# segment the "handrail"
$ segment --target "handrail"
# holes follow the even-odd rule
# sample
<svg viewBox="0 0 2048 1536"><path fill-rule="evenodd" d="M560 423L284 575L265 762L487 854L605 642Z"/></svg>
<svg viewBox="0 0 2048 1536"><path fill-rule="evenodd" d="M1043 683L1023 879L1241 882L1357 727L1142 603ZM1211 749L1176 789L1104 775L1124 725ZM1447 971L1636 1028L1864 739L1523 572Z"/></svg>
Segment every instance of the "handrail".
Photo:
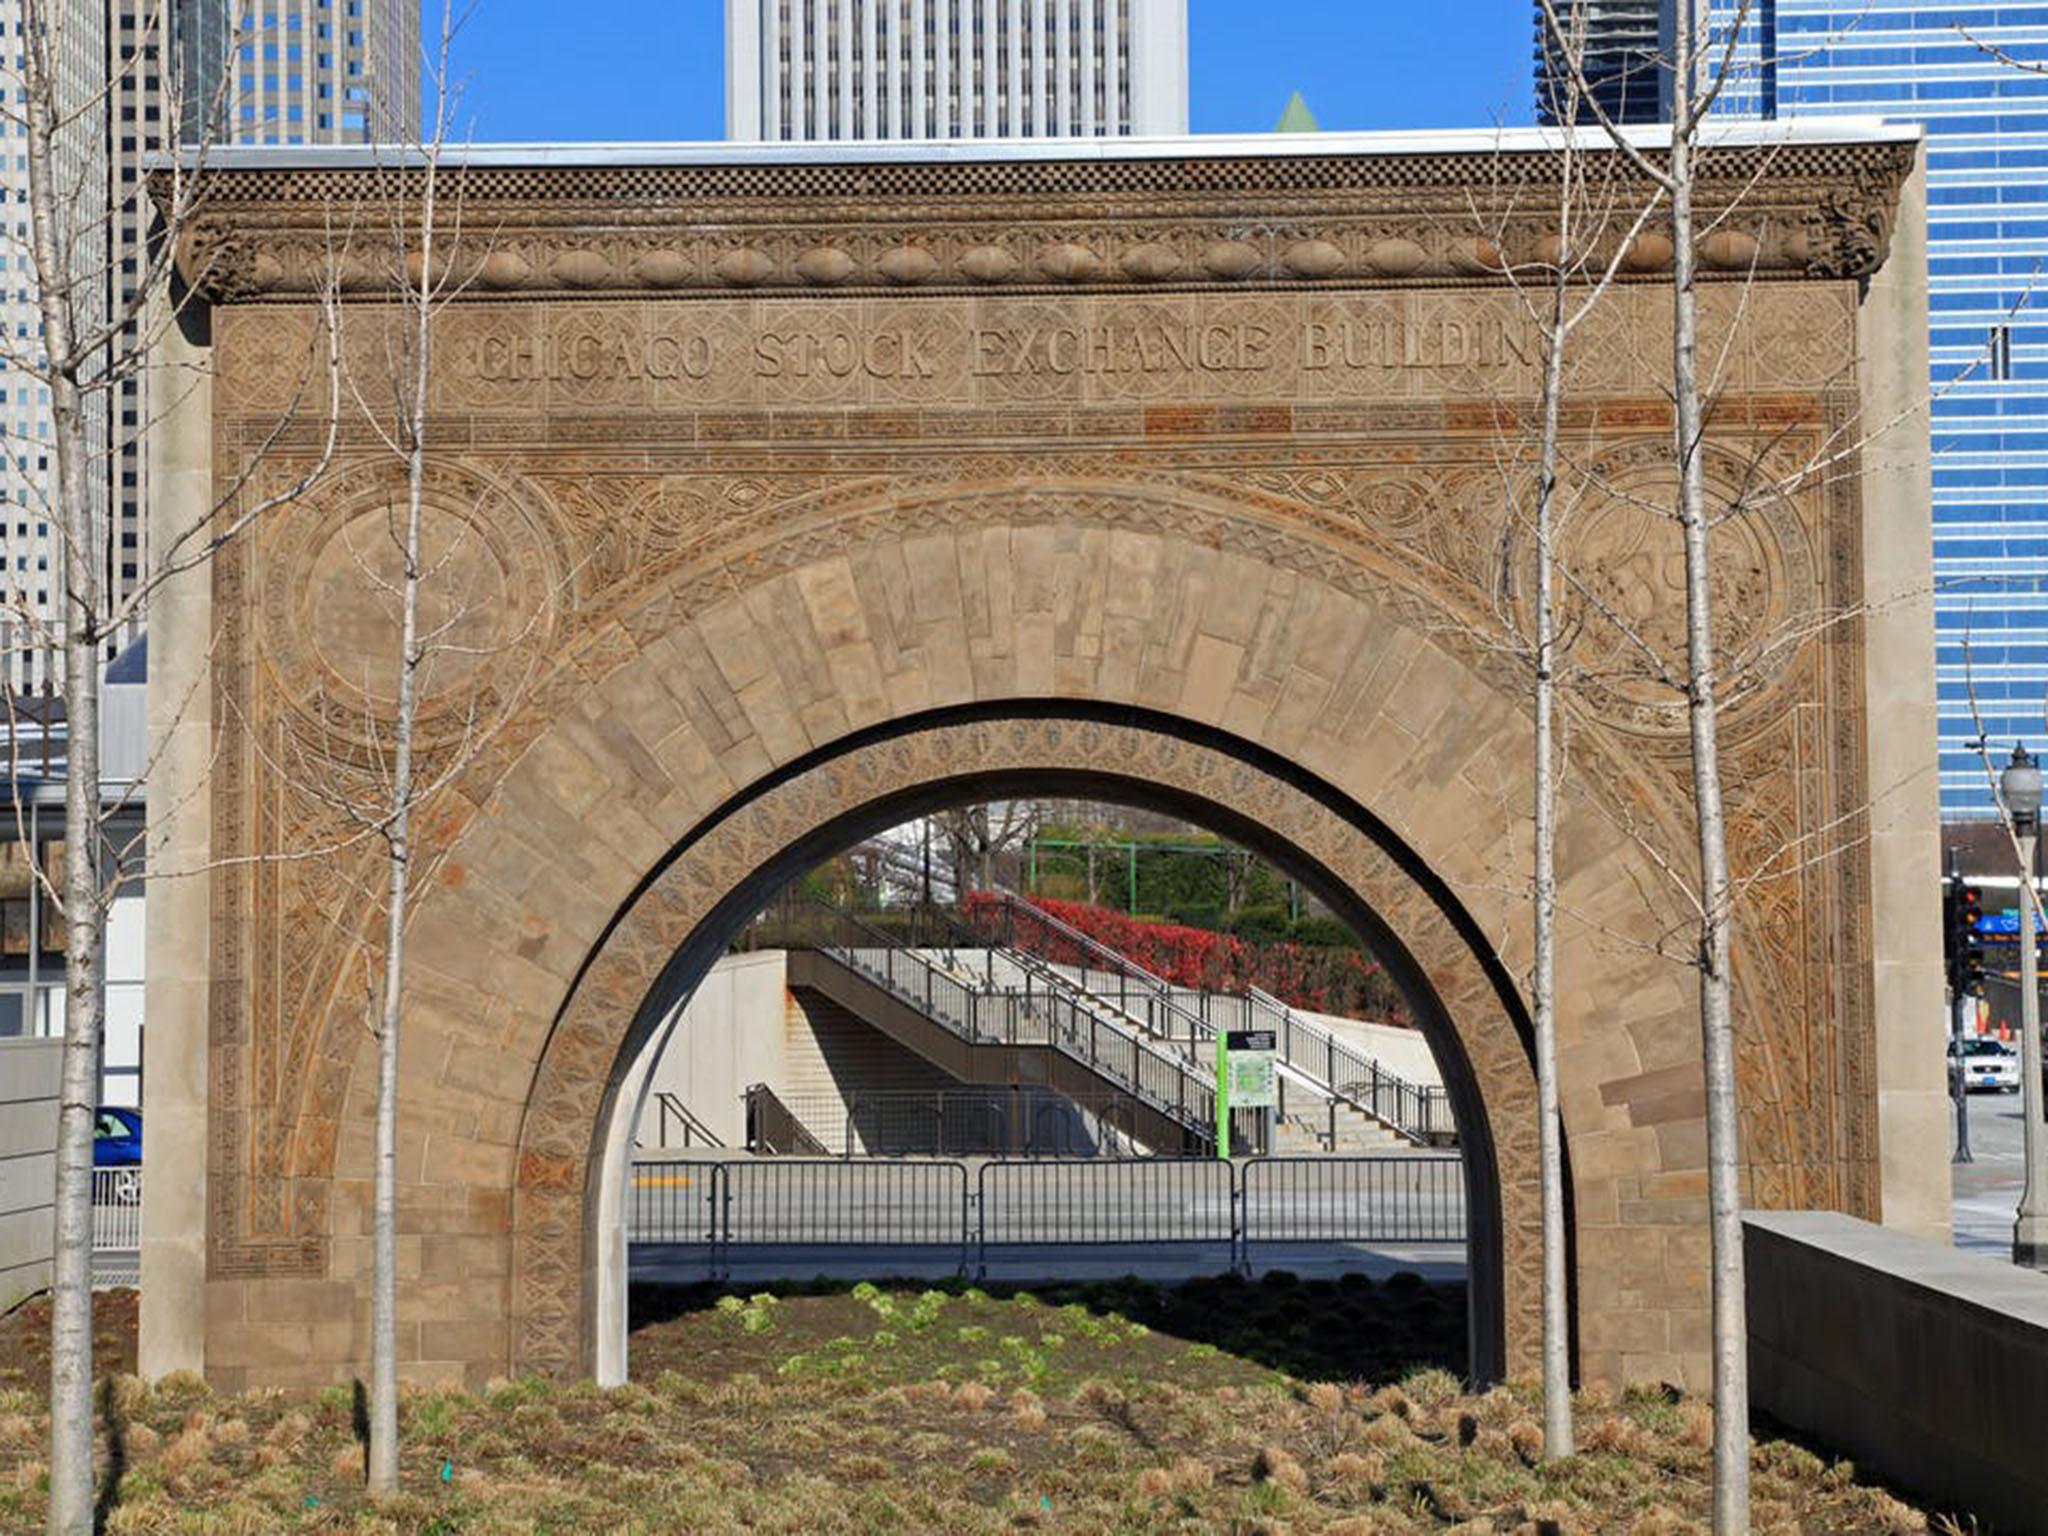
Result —
<svg viewBox="0 0 2048 1536"><path fill-rule="evenodd" d="M814 894L786 892L783 904L785 920L794 919L793 900L799 900L832 923L823 932L802 930L791 920L789 930L919 1009L922 1014L964 1039L1014 1045L1045 1045L1062 1052L1178 1123L1197 1143L1214 1140L1214 1085L1178 1057L1158 1051L1145 1037L1075 1000L1078 989L1035 966L1022 967L1026 986L1020 991L996 987L991 956L986 974L977 979L964 967L948 969L919 951L919 945L951 953L958 946L937 913L907 910L904 931L892 933ZM884 957L878 964L862 958L877 951ZM848 942L848 933L867 942Z"/></svg>
<svg viewBox="0 0 2048 1536"><path fill-rule="evenodd" d="M1244 1028L1267 1027L1275 1034L1281 1060L1333 1097L1341 1098L1416 1142L1425 1144L1453 1130L1445 1090L1414 1083L1336 1038L1331 1032L1300 1018L1284 1001L1253 985L1240 995L1199 991L1200 1013L1181 1001L1176 987L1126 955L1010 891L998 887L986 893L1000 903L1011 925L1010 935L1014 940L1016 919L1022 915L1098 959L1120 975L1136 982L1170 1012L1188 1021L1190 1042L1212 1040L1219 1028L1208 1015L1217 1002L1239 1002Z"/></svg>
<svg viewBox="0 0 2048 1536"><path fill-rule="evenodd" d="M724 1150L725 1144L675 1093L658 1090L655 1096L658 1121L659 1147L665 1149L669 1145L667 1137L669 1119L672 1115L681 1122L683 1129L682 1148L698 1146Z"/></svg>
<svg viewBox="0 0 2048 1536"><path fill-rule="evenodd" d="M808 1156L830 1156L828 1149L795 1115L767 1085L758 1083L749 1086L744 1092L747 1134L747 1150L756 1154Z"/></svg>

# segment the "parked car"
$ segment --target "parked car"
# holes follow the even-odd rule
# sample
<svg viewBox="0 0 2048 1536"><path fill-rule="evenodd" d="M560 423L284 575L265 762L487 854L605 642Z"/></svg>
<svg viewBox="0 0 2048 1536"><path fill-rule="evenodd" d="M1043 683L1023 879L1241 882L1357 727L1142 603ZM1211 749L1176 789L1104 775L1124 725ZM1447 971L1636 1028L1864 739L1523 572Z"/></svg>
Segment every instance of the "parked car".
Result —
<svg viewBox="0 0 2048 1536"><path fill-rule="evenodd" d="M1957 1042L1952 1040L1949 1047L1950 1069L1952 1076L1960 1071L1968 1091L1992 1091L2015 1093L2020 1089L2020 1062L2018 1054L2011 1046L1994 1039L1975 1038Z"/></svg>
<svg viewBox="0 0 2048 1536"><path fill-rule="evenodd" d="M98 1168L139 1166L142 1160L142 1121L139 1111L123 1107L102 1107L96 1112L93 1166Z"/></svg>

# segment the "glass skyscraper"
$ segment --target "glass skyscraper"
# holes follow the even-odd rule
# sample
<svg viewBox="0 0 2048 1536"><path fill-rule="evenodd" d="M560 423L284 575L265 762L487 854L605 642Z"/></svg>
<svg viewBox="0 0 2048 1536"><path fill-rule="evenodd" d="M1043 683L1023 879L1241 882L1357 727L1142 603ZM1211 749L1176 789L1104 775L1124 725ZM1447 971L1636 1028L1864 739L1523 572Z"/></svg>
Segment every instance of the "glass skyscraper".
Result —
<svg viewBox="0 0 2048 1536"><path fill-rule="evenodd" d="M2037 751L2048 743L2048 320L2048 3L2002 4L1952 0L1752 0L1746 10L1728 0L1711 0L1716 43L1739 21L1742 29L1719 110L1739 116L1872 115L1926 125L1927 144L1937 648L1941 719L1941 802L1946 818L1989 814L1993 802L1974 741L1973 693L1995 753L2021 738ZM1590 30L1610 45L1642 35L1644 21L1628 7L1593 5L1586 12ZM1630 96L1630 120L1656 120L1650 90ZM1660 0L1662 36L1670 37L1672 0ZM1538 60L1538 113L1550 68Z"/></svg>
<svg viewBox="0 0 2048 1536"><path fill-rule="evenodd" d="M1974 751L1973 691L1998 762L2015 739L2040 750L2048 734L2048 342L2048 5L1882 0L1754 0L1742 49L1747 65L1729 104L1757 115L1858 114L1924 123L1927 141L1937 652L1941 723L1941 802L1947 817L1989 813L1992 802L1982 762ZM1725 25L1736 9L1719 0L1716 17Z"/></svg>

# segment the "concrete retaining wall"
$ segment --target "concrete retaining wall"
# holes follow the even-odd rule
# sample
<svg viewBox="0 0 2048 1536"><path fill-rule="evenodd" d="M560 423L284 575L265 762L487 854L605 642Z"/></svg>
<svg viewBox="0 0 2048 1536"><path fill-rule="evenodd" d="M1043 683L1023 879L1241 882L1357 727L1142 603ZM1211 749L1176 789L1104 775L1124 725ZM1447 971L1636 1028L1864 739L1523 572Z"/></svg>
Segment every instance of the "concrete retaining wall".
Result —
<svg viewBox="0 0 2048 1536"><path fill-rule="evenodd" d="M1755 1409L1878 1475L1957 1513L1967 1512L2001 1533L2048 1532L2048 1457L2041 1454L2041 1426L2048 1423L2048 1276L1832 1212L1753 1213L1745 1220L1752 1402Z"/></svg>
<svg viewBox="0 0 2048 1536"><path fill-rule="evenodd" d="M54 1239L54 1162L62 1044L61 1040L0 1040L0 1312L51 1284Z"/></svg>

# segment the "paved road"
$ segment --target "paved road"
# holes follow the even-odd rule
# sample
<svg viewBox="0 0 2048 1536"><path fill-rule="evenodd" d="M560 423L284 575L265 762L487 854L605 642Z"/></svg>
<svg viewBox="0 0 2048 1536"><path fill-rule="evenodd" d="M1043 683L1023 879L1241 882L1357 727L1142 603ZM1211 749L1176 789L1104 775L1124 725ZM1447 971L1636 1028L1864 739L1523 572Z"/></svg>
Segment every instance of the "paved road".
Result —
<svg viewBox="0 0 2048 1536"><path fill-rule="evenodd" d="M2010 1257L2015 1210L2023 1181L2021 1100L2019 1095L1979 1093L1969 1097L1968 1122L1974 1162L1955 1166L1952 1215L1955 1245L1961 1249Z"/></svg>

